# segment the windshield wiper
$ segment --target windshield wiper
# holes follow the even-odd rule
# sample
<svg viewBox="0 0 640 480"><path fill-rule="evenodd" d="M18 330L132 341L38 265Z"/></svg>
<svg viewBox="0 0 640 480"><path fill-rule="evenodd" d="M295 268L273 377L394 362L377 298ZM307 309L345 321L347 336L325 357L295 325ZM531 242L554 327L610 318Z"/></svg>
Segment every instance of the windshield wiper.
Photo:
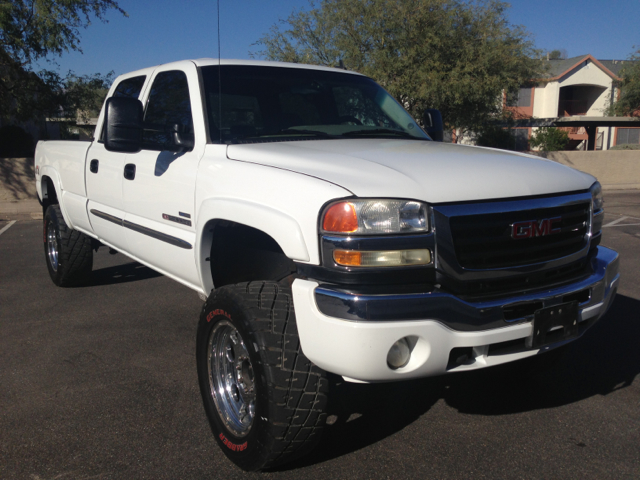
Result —
<svg viewBox="0 0 640 480"><path fill-rule="evenodd" d="M387 135L391 134L401 136L406 138L421 139L406 132L398 130L385 128L375 128L377 129L357 130L351 131L343 133L341 136L345 137L354 136L360 136L380 134Z"/></svg>

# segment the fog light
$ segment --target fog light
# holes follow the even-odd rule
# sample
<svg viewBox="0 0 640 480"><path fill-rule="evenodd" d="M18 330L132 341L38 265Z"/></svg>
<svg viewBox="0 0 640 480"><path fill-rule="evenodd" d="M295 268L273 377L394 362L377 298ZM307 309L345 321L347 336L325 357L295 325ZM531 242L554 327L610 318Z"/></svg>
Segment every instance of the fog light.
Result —
<svg viewBox="0 0 640 480"><path fill-rule="evenodd" d="M387 360L389 367L395 370L406 366L409 361L411 354L411 350L408 342L406 338L402 338L394 343L390 349L388 353Z"/></svg>

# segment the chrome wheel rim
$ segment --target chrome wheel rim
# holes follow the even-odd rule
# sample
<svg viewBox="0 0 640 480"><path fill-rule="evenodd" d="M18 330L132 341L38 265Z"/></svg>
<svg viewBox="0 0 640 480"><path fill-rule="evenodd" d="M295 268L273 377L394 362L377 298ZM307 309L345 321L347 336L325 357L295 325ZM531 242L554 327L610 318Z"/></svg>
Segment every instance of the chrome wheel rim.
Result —
<svg viewBox="0 0 640 480"><path fill-rule="evenodd" d="M57 272L58 266L58 245L55 226L53 222L49 222L47 226L47 255L51 266L53 271Z"/></svg>
<svg viewBox="0 0 640 480"><path fill-rule="evenodd" d="M255 387L254 374L248 351L241 336L238 331L230 322L223 320L216 324L210 336L208 346L208 374L211 394L220 418L228 430L238 437L246 436L252 427L255 415Z"/></svg>

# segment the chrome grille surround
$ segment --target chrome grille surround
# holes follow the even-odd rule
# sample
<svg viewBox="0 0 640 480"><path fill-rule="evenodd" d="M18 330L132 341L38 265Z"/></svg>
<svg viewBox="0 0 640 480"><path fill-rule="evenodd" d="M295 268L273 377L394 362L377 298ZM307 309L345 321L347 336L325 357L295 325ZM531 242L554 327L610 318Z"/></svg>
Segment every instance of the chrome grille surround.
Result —
<svg viewBox="0 0 640 480"><path fill-rule="evenodd" d="M436 267L444 282L449 279L457 283L462 282L489 280L506 280L511 277L521 277L574 264L587 256L590 247L592 218L591 193L585 192L541 197L437 205L433 206L434 222L437 246ZM562 233L523 240L511 239L510 228L514 222L551 218L563 216ZM484 222L495 222L485 229ZM462 237L467 232L468 238Z"/></svg>

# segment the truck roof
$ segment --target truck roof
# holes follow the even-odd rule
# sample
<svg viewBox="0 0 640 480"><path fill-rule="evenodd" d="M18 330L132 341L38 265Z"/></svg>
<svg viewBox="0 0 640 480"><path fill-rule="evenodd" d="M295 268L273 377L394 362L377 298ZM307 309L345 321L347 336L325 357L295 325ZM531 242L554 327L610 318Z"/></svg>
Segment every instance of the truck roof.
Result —
<svg viewBox="0 0 640 480"><path fill-rule="evenodd" d="M304 69L339 72L357 75L363 75L359 73L338 68L327 67L321 66L295 63L255 60L226 59L208 58L201 58L199 59L183 60L145 68L124 74L119 77L124 78L134 76L151 74L155 69L161 66L174 66L178 68L186 62L192 63L199 67L210 66L215 66L219 64L224 65L262 66L288 68Z"/></svg>

